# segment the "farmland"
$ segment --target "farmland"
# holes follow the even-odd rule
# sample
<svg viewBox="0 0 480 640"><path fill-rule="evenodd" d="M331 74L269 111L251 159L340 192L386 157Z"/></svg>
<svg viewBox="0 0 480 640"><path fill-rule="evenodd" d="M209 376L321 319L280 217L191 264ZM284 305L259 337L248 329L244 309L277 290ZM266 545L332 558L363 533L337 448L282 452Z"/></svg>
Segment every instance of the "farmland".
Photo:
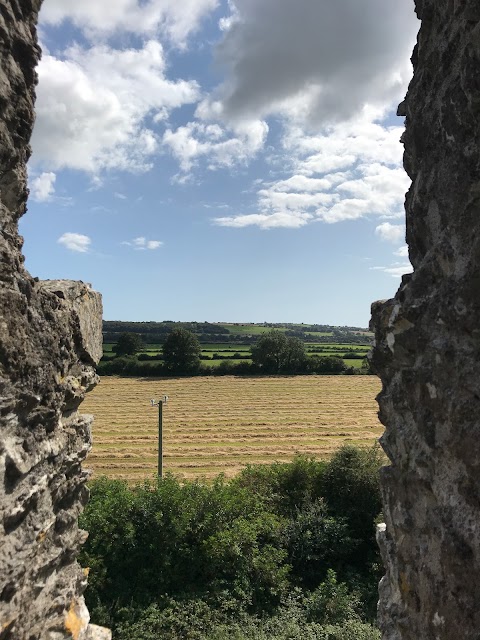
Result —
<svg viewBox="0 0 480 640"><path fill-rule="evenodd" d="M102 375L119 374L123 375L123 365L119 367L103 367L103 363L112 360L115 356L115 344L122 333L136 334L142 347L137 351L136 359L144 364L134 372L138 375L149 375L150 367L155 367L157 371L156 375L161 375L158 370L159 362L163 361L162 346L170 332L176 328L184 328L196 335L201 347L201 360L205 375L214 371L226 359L230 365L251 363L250 349L262 335L274 330L304 341L307 356L334 357L342 359L347 367L357 369L362 367L362 361L371 347L372 334L357 327L331 327L327 325L273 324L212 323L153 322L134 322L104 321L104 357L100 371ZM241 373L246 374L245 367Z"/></svg>
<svg viewBox="0 0 480 640"><path fill-rule="evenodd" d="M239 343L201 343L201 354L202 358L212 360L230 358L235 354L239 354L242 359L250 360L250 351L251 345ZM356 345L336 343L329 344L317 343L308 343L306 346L307 355L334 356L343 357L346 352L355 352L357 356L365 357L370 349L370 345ZM161 355L163 345L154 343L146 343L142 347L138 354L155 355ZM110 356L114 354L113 350L114 344L106 342L103 346L104 354ZM214 354L218 354L221 358L214 358Z"/></svg>
<svg viewBox="0 0 480 640"><path fill-rule="evenodd" d="M241 362L251 363L251 345L242 343L201 343L201 358L202 364L211 367L217 367L226 360L234 364ZM310 342L306 344L306 353L307 357L314 355L318 356L337 357L342 359L347 367L361 368L365 357L371 348L369 344L359 345L336 343L327 344ZM157 365L159 361L163 361L162 352L162 345L157 343L143 344L137 355L143 362L144 366ZM114 344L110 343L103 343L105 360L110 359L115 355L113 350Z"/></svg>
<svg viewBox="0 0 480 640"><path fill-rule="evenodd" d="M101 383L86 399L81 412L94 414L96 419L93 429L94 445L87 464L95 473L136 482L151 477L156 473L157 451L157 411L150 406L150 399L167 394L170 400L164 410L164 465L166 470L187 478L214 476L221 472L231 476L248 463L264 463L290 460L298 452L321 458L326 457L343 443L366 445L374 441L383 432L376 415L377 407L374 399L380 388L378 378L371 376L353 376L203 377L147 379L109 377L102 378Z"/></svg>

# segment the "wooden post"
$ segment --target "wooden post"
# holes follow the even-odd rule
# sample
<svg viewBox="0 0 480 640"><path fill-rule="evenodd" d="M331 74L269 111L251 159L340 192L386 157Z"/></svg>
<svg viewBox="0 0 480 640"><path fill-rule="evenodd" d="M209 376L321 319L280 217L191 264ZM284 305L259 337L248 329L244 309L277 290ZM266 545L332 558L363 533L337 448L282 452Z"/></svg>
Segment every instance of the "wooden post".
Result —
<svg viewBox="0 0 480 640"><path fill-rule="evenodd" d="M163 401L161 398L158 403L159 414L158 417L158 478L161 479L163 478Z"/></svg>

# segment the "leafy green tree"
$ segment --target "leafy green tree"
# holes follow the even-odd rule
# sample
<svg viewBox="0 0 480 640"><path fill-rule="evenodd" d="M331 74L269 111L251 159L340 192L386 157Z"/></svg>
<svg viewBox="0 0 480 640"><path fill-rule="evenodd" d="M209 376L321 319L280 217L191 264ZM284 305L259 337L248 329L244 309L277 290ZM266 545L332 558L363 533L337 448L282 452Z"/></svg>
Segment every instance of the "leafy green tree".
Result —
<svg viewBox="0 0 480 640"><path fill-rule="evenodd" d="M325 501L321 500L311 501L298 509L294 517L290 519L284 528L284 543L288 552L288 561L292 568L292 576L297 584L308 589L314 589L321 578L325 576L328 567L337 568L343 568L349 556L356 547L356 542L350 536L345 518L340 517L334 518L328 515L327 508Z"/></svg>
<svg viewBox="0 0 480 640"><path fill-rule="evenodd" d="M306 359L305 348L303 342L297 338L287 337L283 332L272 330L260 336L256 344L251 347L251 355L253 363L258 366L266 372L273 373L298 371L303 367Z"/></svg>
<svg viewBox="0 0 480 640"><path fill-rule="evenodd" d="M277 462L266 465L248 465L230 482L247 490L252 494L260 496L261 500L274 512L289 519L293 519L304 506L310 504L311 500L317 500L322 497L322 480L326 463L306 456L298 455L289 463L283 463Z"/></svg>
<svg viewBox="0 0 480 640"><path fill-rule="evenodd" d="M200 359L201 347L198 339L191 331L181 328L173 330L168 336L163 346L163 353L165 368L172 373L191 373L198 370L200 363Z"/></svg>
<svg viewBox="0 0 480 640"><path fill-rule="evenodd" d="M253 363L268 372L279 372L283 363L287 339L283 332L272 330L260 336L256 344L251 347L251 354Z"/></svg>
<svg viewBox="0 0 480 640"><path fill-rule="evenodd" d="M272 513L261 512L254 515L240 516L224 527L206 541L205 546L214 578L211 583L214 591L221 592L230 591L230 595L240 603L248 603L250 608L259 612L271 611L280 601L281 595L287 593L289 586L288 577L290 566L285 562L286 550L281 548L280 541L285 520Z"/></svg>
<svg viewBox="0 0 480 640"><path fill-rule="evenodd" d="M322 483L322 492L328 505L330 514L335 518L343 517L348 527L351 538L358 542L348 561L351 573L350 584L355 573L355 588L361 592L363 602L373 616L378 595L376 584L382 575L377 551L375 547L375 522L381 512L381 499L379 479L379 468L386 461L378 446L364 449L348 445L337 451L326 466Z"/></svg>
<svg viewBox="0 0 480 640"><path fill-rule="evenodd" d="M374 540L375 530L373 523L381 510L381 500L379 478L379 469L384 461L379 447L366 448L364 449L350 445L345 445L334 454L325 469L323 480L323 493L334 516L343 516L348 520L353 536L365 541Z"/></svg>
<svg viewBox="0 0 480 640"><path fill-rule="evenodd" d="M372 370L370 362L366 356L362 361L362 365L360 369L360 373L363 375L374 375L374 371Z"/></svg>
<svg viewBox="0 0 480 640"><path fill-rule="evenodd" d="M323 356L313 355L308 358L307 365L307 370L312 373L320 373L337 374L344 373L348 368L344 361L341 358L333 356Z"/></svg>
<svg viewBox="0 0 480 640"><path fill-rule="evenodd" d="M117 356L129 355L133 355L141 349L142 342L138 335L132 333L124 332L119 337L116 344L114 345L113 350Z"/></svg>
<svg viewBox="0 0 480 640"><path fill-rule="evenodd" d="M335 573L332 569L328 569L325 580L318 587L307 599L306 605L307 611L307 618L312 621L322 624L340 624L350 621L361 621L359 613L361 606L357 595L349 591L348 586L344 583L339 583Z"/></svg>
<svg viewBox="0 0 480 640"><path fill-rule="evenodd" d="M307 356L306 355L305 346L302 340L297 337L287 337L287 342L285 356L285 363L284 367L287 372L293 372L302 370L305 365Z"/></svg>

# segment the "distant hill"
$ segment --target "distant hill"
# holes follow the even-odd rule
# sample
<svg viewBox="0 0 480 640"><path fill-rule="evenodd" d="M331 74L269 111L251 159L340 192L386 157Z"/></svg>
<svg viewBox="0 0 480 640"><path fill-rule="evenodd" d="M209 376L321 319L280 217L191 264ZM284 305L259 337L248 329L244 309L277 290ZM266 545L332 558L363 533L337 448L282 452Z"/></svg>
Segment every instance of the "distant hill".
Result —
<svg viewBox="0 0 480 640"><path fill-rule="evenodd" d="M255 342L259 335L272 329L283 331L289 336L297 337L308 343L318 343L367 344L371 343L373 336L367 329L359 327L337 326L314 324L276 323L220 323L198 322L175 322L171 321L153 322L103 321L104 343L116 343L120 334L126 332L138 334L145 343L156 344L162 344L172 329L180 327L190 330L198 337L200 343L207 344L218 343L251 344Z"/></svg>

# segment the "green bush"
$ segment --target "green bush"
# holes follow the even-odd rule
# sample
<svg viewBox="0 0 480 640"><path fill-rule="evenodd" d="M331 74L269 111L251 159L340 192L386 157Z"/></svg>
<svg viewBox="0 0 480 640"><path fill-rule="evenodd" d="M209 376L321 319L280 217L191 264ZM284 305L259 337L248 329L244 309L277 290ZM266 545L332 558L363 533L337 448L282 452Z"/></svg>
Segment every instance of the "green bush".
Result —
<svg viewBox="0 0 480 640"><path fill-rule="evenodd" d="M353 535L364 541L372 541L375 535L374 521L381 509L381 502L378 472L384 461L383 455L377 446L369 448L360 448L352 446L344 446L335 453L326 467L323 478L323 494L333 515L347 518Z"/></svg>
<svg viewBox="0 0 480 640"><path fill-rule="evenodd" d="M296 513L294 518L290 519L283 533L284 537L283 541L288 553L287 557L292 569L292 582L308 589L314 589L327 575L331 567L337 571L341 570L348 561L357 545L356 541L352 539L345 518L334 518L328 515L327 507L323 499L305 503Z"/></svg>
<svg viewBox="0 0 480 640"><path fill-rule="evenodd" d="M349 640L353 628L366 640L376 637L366 623L373 618L379 558L372 531L379 509L377 473L381 458L377 451L344 447L327 463L299 456L291 463L249 467L229 482L220 476L213 483L181 482L170 474L157 482L130 488L123 482L100 478L91 483L91 497L80 523L90 534L81 554L81 564L90 567L90 585L85 595L94 622L112 627L118 640L143 640L183 638L187 640L287 638L328 638Z"/></svg>
<svg viewBox="0 0 480 640"><path fill-rule="evenodd" d="M242 611L233 612L227 608L214 609L203 601L191 601L181 602L170 599L161 606L152 605L142 612L123 611L126 619L118 625L115 635L116 640L306 640L380 640L380 634L373 626L360 620L347 602L344 611L344 616L353 615L353 619L341 618L334 624L322 624L306 619L304 602L298 597L294 597L273 616L260 617L249 615Z"/></svg>
<svg viewBox="0 0 480 640"><path fill-rule="evenodd" d="M286 464L277 462L270 465L249 465L231 482L258 495L263 500L267 502L268 508L286 517L291 518L307 502L318 499L322 496L322 481L326 463L306 456L297 455L291 463Z"/></svg>

